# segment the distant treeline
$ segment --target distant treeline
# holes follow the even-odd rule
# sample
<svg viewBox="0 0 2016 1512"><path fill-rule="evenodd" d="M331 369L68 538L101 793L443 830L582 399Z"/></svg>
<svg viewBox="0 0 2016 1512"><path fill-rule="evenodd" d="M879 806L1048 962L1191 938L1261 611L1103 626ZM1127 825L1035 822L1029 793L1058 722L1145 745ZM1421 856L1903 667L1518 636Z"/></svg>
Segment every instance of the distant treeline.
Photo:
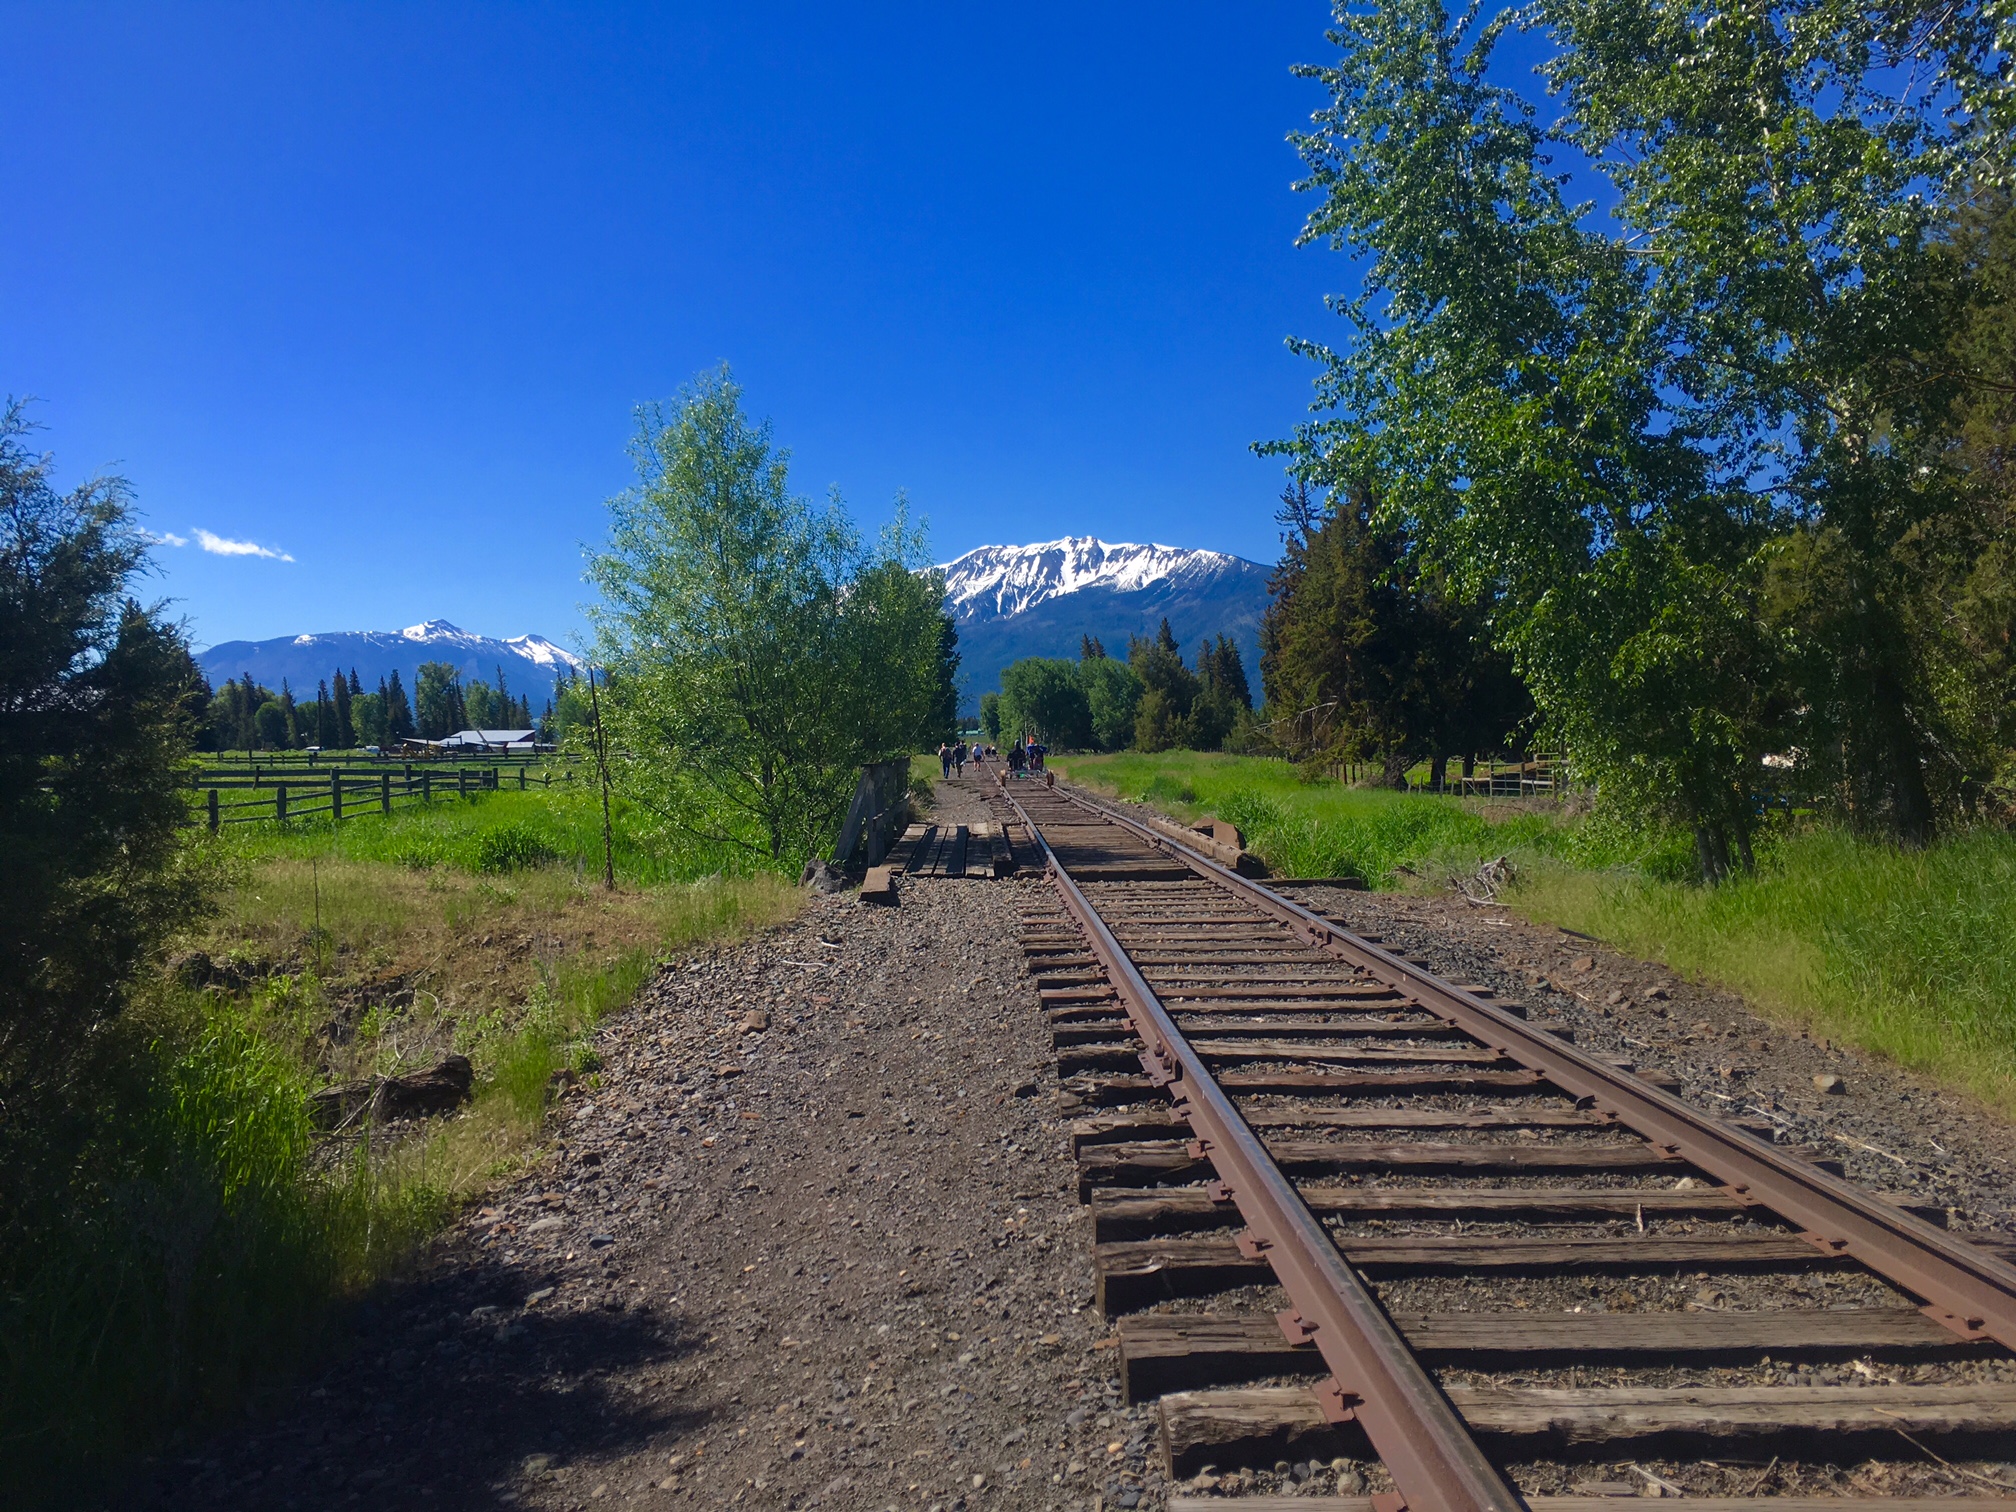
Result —
<svg viewBox="0 0 2016 1512"><path fill-rule="evenodd" d="M197 746L204 751L334 749L392 745L407 739L437 740L465 729L534 729L542 742L556 742L589 713L587 691L572 668L560 673L535 717L530 696L513 692L500 665L494 683L477 679L465 683L454 665L436 661L420 664L410 698L397 669L367 691L354 667L318 682L314 698L298 699L285 679L278 693L255 682L249 673L214 690L198 671L191 701L202 711Z"/></svg>
<svg viewBox="0 0 2016 1512"><path fill-rule="evenodd" d="M1155 637L1130 637L1126 661L1112 657L1098 638L1083 636L1078 661L1059 658L1024 658L1003 670L1001 692L982 695L979 717L988 740L998 743L1030 737L1062 749L1087 750L1248 749L1255 738L1248 677L1236 645L1227 635L1203 641L1194 670L1187 665L1165 617Z"/></svg>

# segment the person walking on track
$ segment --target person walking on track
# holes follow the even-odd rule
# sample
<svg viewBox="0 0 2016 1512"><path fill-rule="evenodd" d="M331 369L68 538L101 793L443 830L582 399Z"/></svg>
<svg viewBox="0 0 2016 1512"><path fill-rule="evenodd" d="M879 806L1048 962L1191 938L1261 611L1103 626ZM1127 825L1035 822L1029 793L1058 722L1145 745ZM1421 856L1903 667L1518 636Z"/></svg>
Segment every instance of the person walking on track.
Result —
<svg viewBox="0 0 2016 1512"><path fill-rule="evenodd" d="M951 755L949 746L941 741L937 754L941 764L941 772L944 778L949 779L951 775Z"/></svg>

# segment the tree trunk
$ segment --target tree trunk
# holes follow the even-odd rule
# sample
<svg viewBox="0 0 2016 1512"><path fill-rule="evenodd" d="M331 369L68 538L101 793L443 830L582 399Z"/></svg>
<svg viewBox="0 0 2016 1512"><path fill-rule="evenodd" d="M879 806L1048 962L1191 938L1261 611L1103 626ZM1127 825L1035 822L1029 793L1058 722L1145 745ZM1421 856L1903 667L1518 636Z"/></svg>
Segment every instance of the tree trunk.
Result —
<svg viewBox="0 0 2016 1512"><path fill-rule="evenodd" d="M1718 885L1727 878L1730 870L1728 838L1722 827L1705 821L1696 822L1694 829L1698 858L1704 883L1710 886Z"/></svg>
<svg viewBox="0 0 2016 1512"><path fill-rule="evenodd" d="M1441 793L1445 787L1448 759L1447 755L1438 753L1431 758L1431 766L1429 785L1431 791Z"/></svg>
<svg viewBox="0 0 2016 1512"><path fill-rule="evenodd" d="M1407 764L1404 752L1396 747L1389 747L1384 754L1381 782L1383 786L1403 791L1407 788L1406 768Z"/></svg>

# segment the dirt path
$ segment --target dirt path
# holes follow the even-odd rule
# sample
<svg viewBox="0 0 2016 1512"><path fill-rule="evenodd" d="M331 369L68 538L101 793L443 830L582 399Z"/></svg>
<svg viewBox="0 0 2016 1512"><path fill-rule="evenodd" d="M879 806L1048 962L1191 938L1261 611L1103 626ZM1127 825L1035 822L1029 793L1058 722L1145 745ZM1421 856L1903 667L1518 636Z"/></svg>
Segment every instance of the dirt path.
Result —
<svg viewBox="0 0 2016 1512"><path fill-rule="evenodd" d="M1035 998L1020 963L1013 920L1031 881L906 884L898 909L861 907L850 894L819 900L790 928L671 968L601 1035L601 1087L560 1105L553 1154L451 1232L420 1276L362 1313L346 1355L226 1440L153 1465L119 1505L250 1508L667 1505L869 1508L1042 1508L1134 1504L1118 1467L1143 1468L1150 1425L1111 1407L1110 1355L1090 1304L1089 1261Z"/></svg>

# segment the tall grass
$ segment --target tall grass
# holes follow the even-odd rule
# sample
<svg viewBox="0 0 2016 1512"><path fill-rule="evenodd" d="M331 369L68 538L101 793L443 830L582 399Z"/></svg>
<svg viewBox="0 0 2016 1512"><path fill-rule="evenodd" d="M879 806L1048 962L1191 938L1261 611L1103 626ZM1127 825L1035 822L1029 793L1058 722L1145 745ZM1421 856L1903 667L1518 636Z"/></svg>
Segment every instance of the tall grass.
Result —
<svg viewBox="0 0 2016 1512"><path fill-rule="evenodd" d="M113 1457L151 1439L164 1425L219 1412L319 1334L329 1298L373 1280L404 1260L445 1211L446 1194L425 1180L387 1181L362 1157L317 1170L301 1069L242 1013L173 994L141 1011L104 1085L107 1133L74 1174L61 1211L16 1241L0 1292L0 1420L7 1451L0 1477L15 1505L67 1501L85 1491Z"/></svg>
<svg viewBox="0 0 2016 1512"><path fill-rule="evenodd" d="M790 917L801 895L786 879L768 874L661 882L608 895L561 861L529 858L514 825L565 844L571 819L508 794L384 827L231 836L242 865L218 925L231 937L271 943L292 964L236 993L196 992L164 979L146 986L77 1095L98 1131L87 1147L66 1153L36 1185L49 1196L45 1214L0 1214L0 1505L62 1505L82 1498L136 1449L222 1413L317 1346L336 1300L365 1290L401 1268L450 1213L536 1146L557 1075L593 1076L592 1030L631 998L664 957L701 942L736 937ZM492 994L487 1009L443 1022L479 1069L475 1101L458 1116L401 1133L364 1127L334 1141L315 1135L307 1116L320 1026L329 1016L320 971L338 948L388 952L417 927L476 935L533 907L550 933L577 917L606 943L544 960L527 995ZM358 1027L359 1070L398 1068L406 1039L432 1045L443 1024L402 1023L375 1007ZM415 874L401 848L432 841L430 863L480 875Z"/></svg>
<svg viewBox="0 0 2016 1512"><path fill-rule="evenodd" d="M1349 789L1332 782L1304 783L1286 762L1181 752L1053 760L1076 781L1192 819L1210 811L1241 825L1251 846L1278 875L1358 875L1375 887L1436 887L1490 855L1509 853L1520 881L1505 900L1528 917L1576 929L1679 972L1739 991L1761 1010L1919 1069L2016 1115L2016 835L1982 827L1914 853L1812 822L1776 829L1761 840L1758 872L1709 889L1694 883L1687 837L1529 805Z"/></svg>
<svg viewBox="0 0 2016 1512"><path fill-rule="evenodd" d="M1688 974L1735 988L1763 1008L1968 1089L2006 1111L2016 1112L2016 836L1984 828L1912 853L1818 825L1787 834L1764 849L1757 874L1710 889L1614 870L1579 870L1547 856L1528 856L1513 903L1533 917L1575 928Z"/></svg>
<svg viewBox="0 0 2016 1512"><path fill-rule="evenodd" d="M1521 846L1550 845L1557 821L1507 803L1494 809L1490 801L1350 788L1330 778L1306 781L1284 760L1176 751L1154 756L1133 754L1052 759L1051 766L1088 787L1154 805L1189 821L1210 812L1241 827L1250 848L1277 874L1287 876L1356 876L1375 886L1390 886L1406 875L1450 864L1473 870L1478 860Z"/></svg>

